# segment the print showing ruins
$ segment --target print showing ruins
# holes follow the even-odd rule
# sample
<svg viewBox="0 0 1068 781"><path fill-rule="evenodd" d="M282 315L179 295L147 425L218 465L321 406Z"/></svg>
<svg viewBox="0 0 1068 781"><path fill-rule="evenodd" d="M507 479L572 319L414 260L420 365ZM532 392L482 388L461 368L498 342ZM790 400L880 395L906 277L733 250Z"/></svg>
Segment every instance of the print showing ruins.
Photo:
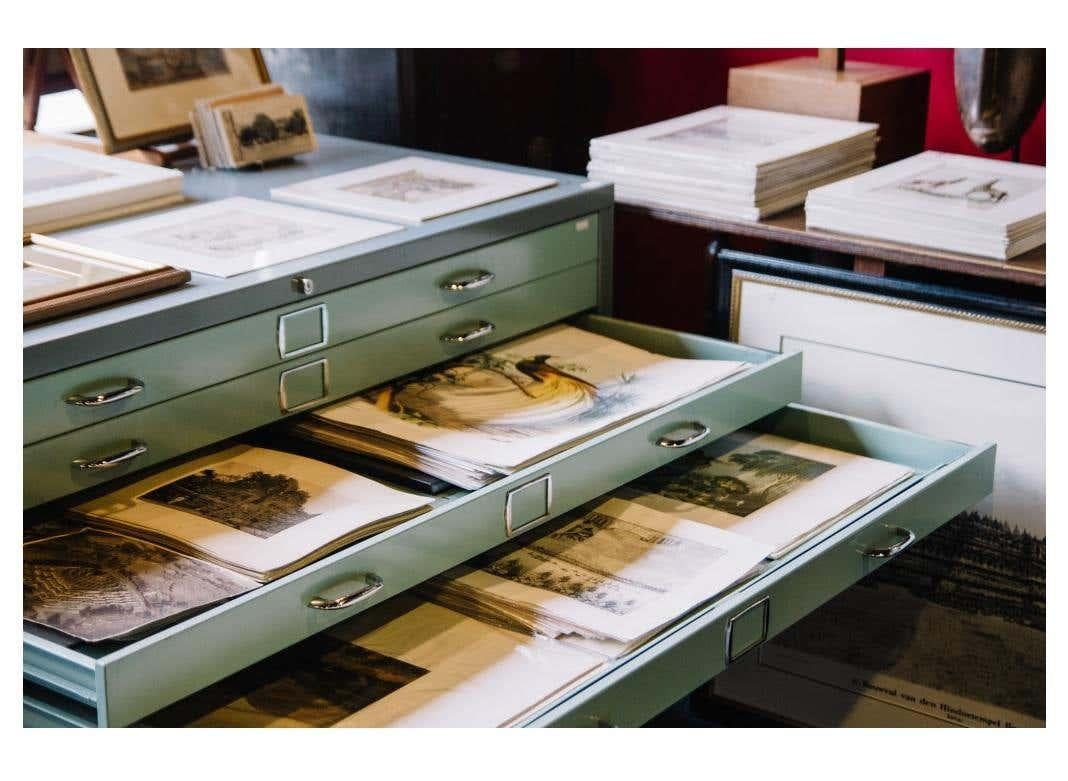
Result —
<svg viewBox="0 0 1068 781"><path fill-rule="evenodd" d="M301 488L296 478L282 474L271 474L258 470L226 475L211 467L156 488L142 495L140 499L199 516L264 539L317 516L305 511L304 507L311 493Z"/></svg>
<svg viewBox="0 0 1068 781"><path fill-rule="evenodd" d="M342 189L351 193L409 203L419 203L431 201L452 195L476 187L475 183L424 174L417 170L410 170L343 187Z"/></svg>
<svg viewBox="0 0 1068 781"><path fill-rule="evenodd" d="M711 459L700 452L686 456L640 478L633 484L636 488L677 500L718 510L739 517L745 517L777 500L832 469L832 465L770 449L764 449L752 452L735 451Z"/></svg>
<svg viewBox="0 0 1068 781"><path fill-rule="evenodd" d="M223 709L238 717L246 727L265 726L275 719L286 718L306 727L328 727L365 708L427 674L428 670L343 640L321 634L312 637L216 684L174 705L148 720L155 726L181 726L205 717L211 723L211 714Z"/></svg>
<svg viewBox="0 0 1068 781"><path fill-rule="evenodd" d="M974 510L960 515L771 641L805 654L825 657L860 670L894 676L904 688L911 682L1045 720L1045 620L1046 540Z"/></svg>
<svg viewBox="0 0 1068 781"><path fill-rule="evenodd" d="M166 48L120 48L116 50L128 87L132 91L163 86L230 73L223 48L190 49Z"/></svg>

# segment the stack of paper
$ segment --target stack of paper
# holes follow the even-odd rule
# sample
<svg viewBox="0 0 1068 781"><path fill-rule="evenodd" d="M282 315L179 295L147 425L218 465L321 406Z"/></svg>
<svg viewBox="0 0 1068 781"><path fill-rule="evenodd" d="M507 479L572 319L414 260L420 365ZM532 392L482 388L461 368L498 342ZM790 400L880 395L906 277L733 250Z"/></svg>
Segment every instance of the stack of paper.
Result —
<svg viewBox="0 0 1068 781"><path fill-rule="evenodd" d="M119 217L175 204L182 200L182 172L63 146L42 144L26 146L23 151L23 234L53 231Z"/></svg>
<svg viewBox="0 0 1068 781"><path fill-rule="evenodd" d="M429 509L425 497L401 492L343 469L300 456L262 448L239 445L172 468L73 508L72 513L95 525L118 529L134 536L215 563L263 582L285 575L337 549L395 525Z"/></svg>
<svg viewBox="0 0 1068 781"><path fill-rule="evenodd" d="M1045 167L975 157L928 151L871 172L811 191L805 205L807 228L833 231L1006 260L1045 243Z"/></svg>
<svg viewBox="0 0 1068 781"><path fill-rule="evenodd" d="M574 515L536 539L509 543L430 581L425 590L435 602L492 623L510 624L554 638L575 637L607 642L617 655L638 646L654 633L742 579L772 551L771 546L727 531L668 515L619 499L610 499L589 510Z"/></svg>
<svg viewBox="0 0 1068 781"><path fill-rule="evenodd" d="M572 326L557 325L485 352L476 353L420 375L407 377L313 412L293 424L292 432L298 436L389 460L431 474L463 488L474 489L640 415L739 372L748 364L740 362L667 358Z"/></svg>
<svg viewBox="0 0 1068 781"><path fill-rule="evenodd" d="M905 466L776 436L743 430L732 434L644 476L615 492L615 496L673 516L707 524L759 541L774 548L770 558L778 558L878 496L903 483L914 473Z"/></svg>
<svg viewBox="0 0 1068 781"><path fill-rule="evenodd" d="M875 157L876 124L798 115L723 105L590 141L589 179L614 183L617 201L717 218L755 220L802 204L808 190L870 169Z"/></svg>
<svg viewBox="0 0 1068 781"><path fill-rule="evenodd" d="M438 606L402 595L208 688L147 719L150 726L249 727L490 727L510 725L552 697L557 697L603 663L602 659L555 642L496 629Z"/></svg>

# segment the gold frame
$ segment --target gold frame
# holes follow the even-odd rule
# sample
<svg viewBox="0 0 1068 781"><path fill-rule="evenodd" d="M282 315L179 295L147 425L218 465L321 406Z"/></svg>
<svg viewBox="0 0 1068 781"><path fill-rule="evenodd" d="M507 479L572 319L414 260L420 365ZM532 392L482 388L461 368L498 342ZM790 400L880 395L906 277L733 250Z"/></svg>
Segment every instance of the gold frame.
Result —
<svg viewBox="0 0 1068 781"><path fill-rule="evenodd" d="M103 146L103 151L108 154L130 150L161 142L172 141L193 132L189 121L178 125L161 128L134 136L118 137L115 133L95 74L87 53L87 49L73 49L69 50L78 87L85 97L95 118L97 136ZM260 77L263 84L269 83L270 79L260 48L250 49Z"/></svg>
<svg viewBox="0 0 1068 781"><path fill-rule="evenodd" d="M980 314L938 305L923 303L881 294L849 290L824 284L788 279L750 271L734 270L731 276L731 286L729 320L729 339L733 342L738 342L742 282L755 281L778 287L818 293L844 299L859 301L932 314L968 321L1041 333L1047 332L1045 326L1037 323L1028 323L1001 317Z"/></svg>

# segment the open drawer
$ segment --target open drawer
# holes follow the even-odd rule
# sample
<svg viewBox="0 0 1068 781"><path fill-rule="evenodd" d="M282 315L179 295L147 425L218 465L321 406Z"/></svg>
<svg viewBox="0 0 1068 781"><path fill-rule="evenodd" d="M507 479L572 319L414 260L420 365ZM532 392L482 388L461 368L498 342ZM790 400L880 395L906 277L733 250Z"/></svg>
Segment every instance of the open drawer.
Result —
<svg viewBox="0 0 1068 781"><path fill-rule="evenodd" d="M661 441L684 425L708 432L700 438L708 442L765 416L800 396L801 356L769 353L715 340L591 315L577 319L578 326L669 356L749 361L746 371L647 414L470 494L459 491L436 501L432 511L341 551L236 599L136 641L118 645L65 645L35 628L24 631L24 680L29 684L25 698L27 721L65 721L111 725L126 725L185 696L505 541L513 533L531 528L689 452ZM326 612L308 607L316 596L332 598L360 589L369 574L381 580L382 586L348 609Z"/></svg>

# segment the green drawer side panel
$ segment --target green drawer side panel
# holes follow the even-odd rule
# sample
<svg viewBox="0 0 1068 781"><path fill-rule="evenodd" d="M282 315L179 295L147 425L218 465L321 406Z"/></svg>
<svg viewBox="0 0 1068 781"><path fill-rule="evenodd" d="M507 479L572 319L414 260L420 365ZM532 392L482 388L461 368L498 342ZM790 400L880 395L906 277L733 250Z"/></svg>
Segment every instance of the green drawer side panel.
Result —
<svg viewBox="0 0 1068 781"><path fill-rule="evenodd" d="M417 320L290 361L276 368L263 370L24 448L24 506L29 507L78 491L282 418L279 395L281 373L327 359L331 391L321 403L332 401L375 384L508 338L596 305L596 261ZM123 466L100 472L89 472L69 466L74 458L98 458L128 449L134 440L146 443L149 452ZM491 337L464 345L443 344L441 335L461 328L475 319L485 319L497 325Z"/></svg>
<svg viewBox="0 0 1068 781"><path fill-rule="evenodd" d="M320 304L326 304L330 346L452 307L458 306L597 259L597 215L591 215L324 295L305 298L294 304L50 375L24 383L24 444L29 444L136 410L279 363L278 322L281 316ZM143 381L144 391L125 399L99 407L74 406L64 402L72 393L93 394L124 386L128 378ZM465 292L445 292L440 286L455 277L482 269L496 274L491 284ZM295 339L310 339L315 329L309 322L300 322Z"/></svg>
<svg viewBox="0 0 1068 781"><path fill-rule="evenodd" d="M900 526L915 532L918 540L990 493L993 479L994 447L990 445L970 452L927 476L924 480L828 536L698 614L650 646L618 662L612 670L573 695L529 718L525 726L639 726L726 668L726 631L728 620L765 597L769 598L769 639L889 560L863 556L862 549L893 540L889 527Z"/></svg>
<svg viewBox="0 0 1068 781"><path fill-rule="evenodd" d="M326 613L305 608L308 599L369 570L382 577L385 587L366 607L406 589L505 540L505 508L508 492L548 473L553 477L552 515L558 515L685 452L656 447L655 438L685 421L699 420L723 434L779 408L799 392L800 357L760 354L764 362L720 384L692 395L478 491L442 500L433 512L320 561L238 599L93 661L104 678L109 707L100 717L111 725L126 724L353 614L355 610ZM725 360L735 354L736 346L694 336L692 355ZM46 648L48 643L27 634L25 644Z"/></svg>

